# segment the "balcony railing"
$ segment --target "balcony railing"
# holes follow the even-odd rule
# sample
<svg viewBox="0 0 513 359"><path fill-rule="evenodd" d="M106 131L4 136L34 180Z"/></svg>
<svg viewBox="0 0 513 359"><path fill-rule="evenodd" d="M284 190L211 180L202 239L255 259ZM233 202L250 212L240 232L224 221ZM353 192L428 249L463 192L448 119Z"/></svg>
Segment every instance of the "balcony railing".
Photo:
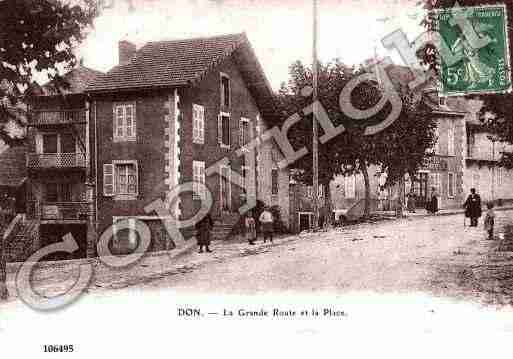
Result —
<svg viewBox="0 0 513 359"><path fill-rule="evenodd" d="M35 110L31 112L29 119L29 123L34 126L39 125L52 125L61 124L86 123L86 112L83 108L78 110Z"/></svg>
<svg viewBox="0 0 513 359"><path fill-rule="evenodd" d="M36 169L55 168L86 168L86 159L84 153L44 153L46 154L29 153L27 156L27 167Z"/></svg>
<svg viewBox="0 0 513 359"><path fill-rule="evenodd" d="M89 212L89 203L85 202L41 202L31 201L28 205L27 215L32 218L43 220L86 220Z"/></svg>

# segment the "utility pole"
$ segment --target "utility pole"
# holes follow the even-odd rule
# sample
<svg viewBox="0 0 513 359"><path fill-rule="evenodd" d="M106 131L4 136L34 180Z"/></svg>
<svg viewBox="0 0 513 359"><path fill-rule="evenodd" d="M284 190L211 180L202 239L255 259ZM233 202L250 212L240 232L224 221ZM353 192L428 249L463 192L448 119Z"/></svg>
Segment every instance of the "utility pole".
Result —
<svg viewBox="0 0 513 359"><path fill-rule="evenodd" d="M313 106L313 116L312 120L313 132L312 154L313 158L313 185L314 199L313 203L314 217L314 228L317 229L319 221L319 195L318 154L318 127L317 118L318 110L317 106L318 100L318 70L317 47L318 29L317 16L318 18L317 0L313 0L313 62L312 66L313 78L313 92L312 96Z"/></svg>
<svg viewBox="0 0 513 359"><path fill-rule="evenodd" d="M495 199L495 169L496 165L495 160L495 145L496 139L494 138L491 139L492 143L492 175L491 194L491 202L494 203Z"/></svg>
<svg viewBox="0 0 513 359"><path fill-rule="evenodd" d="M7 226L7 223L3 223L3 218L0 218L0 300L7 300L9 295L6 284L7 280L6 269L6 263L4 253L4 246L6 242L3 237L4 237L5 230ZM0 216L4 216L4 215L0 213Z"/></svg>

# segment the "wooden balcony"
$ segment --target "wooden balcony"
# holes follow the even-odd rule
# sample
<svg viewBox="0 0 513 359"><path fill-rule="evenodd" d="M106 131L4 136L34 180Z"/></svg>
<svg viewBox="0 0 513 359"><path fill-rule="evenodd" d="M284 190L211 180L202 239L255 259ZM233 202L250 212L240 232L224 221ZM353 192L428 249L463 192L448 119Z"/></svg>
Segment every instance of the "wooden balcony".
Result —
<svg viewBox="0 0 513 359"><path fill-rule="evenodd" d="M29 218L38 219L42 221L58 221L56 222L64 221L83 222L87 221L89 210L89 202L42 202L32 201L28 203L27 214Z"/></svg>
<svg viewBox="0 0 513 359"><path fill-rule="evenodd" d="M33 153L28 153L27 156L27 167L33 169L65 169L78 168L85 169L87 164L86 162L86 158L84 153L47 153L43 154Z"/></svg>
<svg viewBox="0 0 513 359"><path fill-rule="evenodd" d="M86 123L86 109L78 109L76 110L35 110L31 111L29 118L29 125L34 126L62 125Z"/></svg>

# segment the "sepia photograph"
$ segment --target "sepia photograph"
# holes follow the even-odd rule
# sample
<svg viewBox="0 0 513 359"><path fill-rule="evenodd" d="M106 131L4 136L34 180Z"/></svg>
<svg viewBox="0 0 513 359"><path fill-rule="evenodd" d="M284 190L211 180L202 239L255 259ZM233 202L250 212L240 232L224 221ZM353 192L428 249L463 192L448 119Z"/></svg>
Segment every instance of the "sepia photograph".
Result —
<svg viewBox="0 0 513 359"><path fill-rule="evenodd" d="M510 355L513 335L513 119L512 68L513 1L503 0L0 0L0 355L9 358L118 358L222 357L477 358Z"/></svg>

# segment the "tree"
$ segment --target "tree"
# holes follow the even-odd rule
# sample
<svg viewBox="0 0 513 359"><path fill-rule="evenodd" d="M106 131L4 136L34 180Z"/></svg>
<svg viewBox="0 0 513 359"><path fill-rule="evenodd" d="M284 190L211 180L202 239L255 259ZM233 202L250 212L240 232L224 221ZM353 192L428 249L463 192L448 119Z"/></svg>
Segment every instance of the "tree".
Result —
<svg viewBox="0 0 513 359"><path fill-rule="evenodd" d="M84 39L92 25L93 19L98 15L98 6L94 0L84 0L78 5L73 5L55 0L5 0L0 2L0 69L0 139L9 145L15 145L20 142L20 138L12 135L8 124L15 124L22 128L26 125L26 121L17 104L23 93L33 81L35 73L44 71L62 86L67 86L59 76L59 68L64 69L73 67L77 61L73 51L76 46Z"/></svg>
<svg viewBox="0 0 513 359"><path fill-rule="evenodd" d="M47 70L48 75L64 87L68 85L59 77L59 68L69 68L74 66L77 60L73 52L74 48L84 39L92 25L93 19L98 15L98 7L94 0L84 0L78 5L73 5L55 0L2 0L0 6L0 139L9 145L15 145L24 140L13 134L9 127L13 124L23 129L26 124L26 117L23 112L23 107L18 104L20 98L32 82L36 73ZM5 299L8 295L5 283L6 277L5 263L3 253L3 243L0 243L0 299ZM0 228L0 234L4 229Z"/></svg>
<svg viewBox="0 0 513 359"><path fill-rule="evenodd" d="M424 102L420 93L413 93L396 78L392 79L403 103L402 110L397 120L384 130L372 135L363 134L367 127L384 121L393 109L389 102L374 116L366 120L355 121L340 110L339 101L340 92L351 80L365 72L363 68L357 69L345 65L338 60L325 64L319 64L319 98L329 117L335 126L343 124L346 130L331 140L319 145L319 182L329 188L330 181L337 175L343 175L361 173L365 184L365 216L370 215L370 182L368 170L369 166L375 165L388 174L387 185L393 185L409 172L413 177L427 155L427 150L433 146L435 122L430 109ZM312 74L310 69L297 61L290 66L290 78L287 85L283 85L278 95L278 101L282 117L286 118L295 112L301 114L311 101L304 89L312 84ZM384 87L373 81L364 81L351 93L351 104L362 111L378 104L384 94ZM312 143L312 115L308 115L290 130L289 138L296 149L306 146L310 151ZM296 178L303 183L312 183L312 156L308 155L301 158L292 164ZM393 66L393 70L402 73L409 73L409 69Z"/></svg>

